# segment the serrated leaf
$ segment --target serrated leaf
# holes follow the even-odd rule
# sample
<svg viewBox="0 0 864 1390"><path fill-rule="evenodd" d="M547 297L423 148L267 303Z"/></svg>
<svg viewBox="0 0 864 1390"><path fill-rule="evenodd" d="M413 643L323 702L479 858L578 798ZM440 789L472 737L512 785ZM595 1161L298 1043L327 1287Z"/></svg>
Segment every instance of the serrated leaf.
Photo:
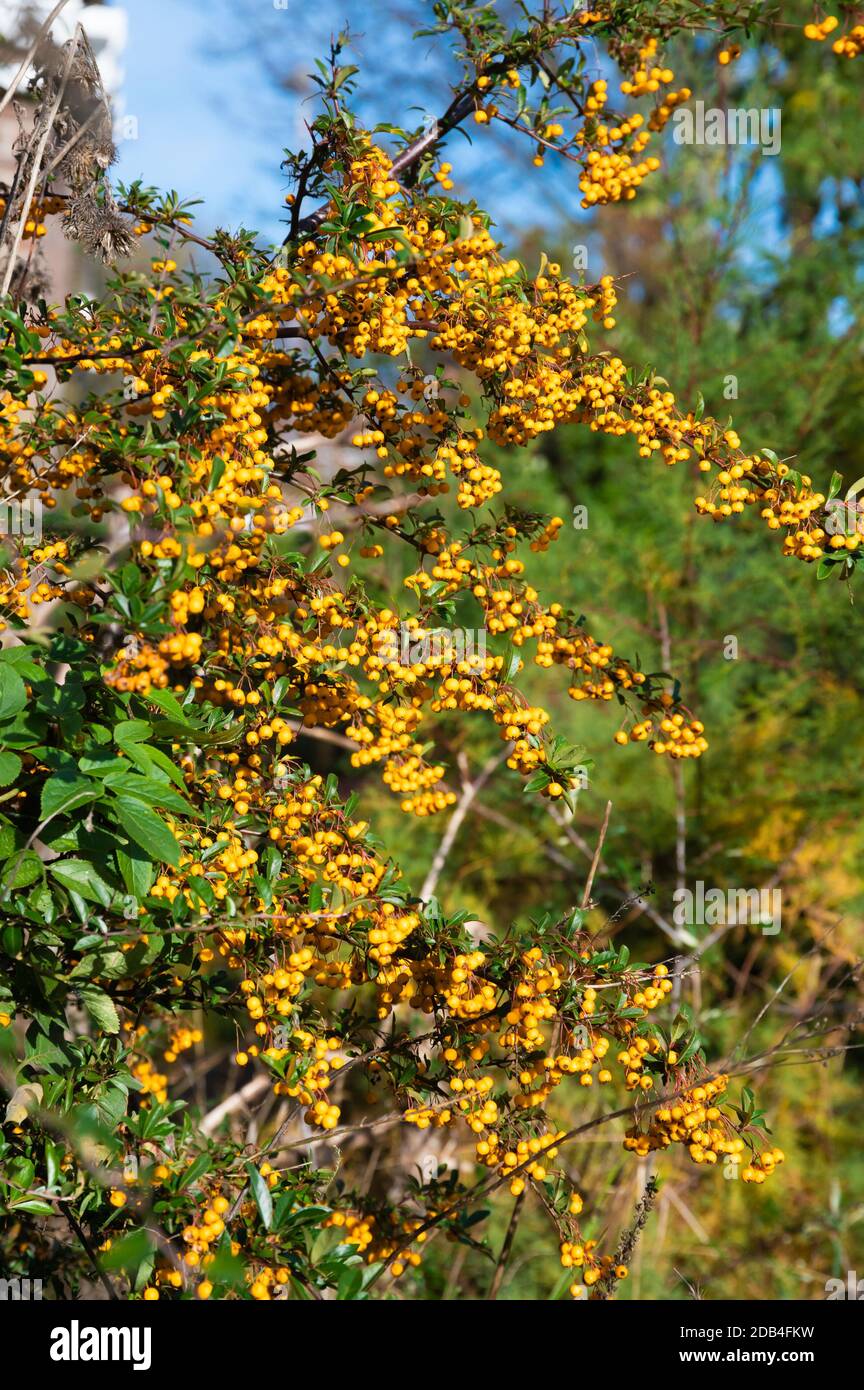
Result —
<svg viewBox="0 0 864 1390"><path fill-rule="evenodd" d="M76 858L55 860L48 867L49 871L63 886L78 892L81 896L107 907L112 900L113 892L100 876L92 864L84 860Z"/></svg>
<svg viewBox="0 0 864 1390"><path fill-rule="evenodd" d="M119 1033L119 1019L116 1008L112 1000L105 992L93 987L87 987L79 990L81 1000L89 1015L102 1031L111 1034Z"/></svg>
<svg viewBox="0 0 864 1390"><path fill-rule="evenodd" d="M123 720L114 727L114 739L121 748L125 744L142 742L149 738L151 731L151 726L146 720Z"/></svg>
<svg viewBox="0 0 864 1390"><path fill-rule="evenodd" d="M27 703L27 697L26 688L20 675L4 662L0 667L0 720L4 720L12 717L23 709Z"/></svg>
<svg viewBox="0 0 864 1390"><path fill-rule="evenodd" d="M152 885L155 875L155 866L136 844L128 850L117 849L115 853L118 867L129 895L138 901L144 900Z"/></svg>
<svg viewBox="0 0 864 1390"><path fill-rule="evenodd" d="M40 814L43 822L59 814L65 814L95 800L101 790L92 781L56 773L43 784L40 805Z"/></svg>
<svg viewBox="0 0 864 1390"><path fill-rule="evenodd" d="M14 782L21 772L22 763L20 758L17 754L3 750L0 754L0 787L7 786Z"/></svg>
<svg viewBox="0 0 864 1390"><path fill-rule="evenodd" d="M0 872L0 883L5 891L24 888L29 886L42 876L44 869L43 863L38 854L31 850L27 850L13 855Z"/></svg>
<svg viewBox="0 0 864 1390"><path fill-rule="evenodd" d="M163 820L145 804L130 796L122 795L112 801L111 808L119 823L130 838L150 855L155 862L179 866L180 849L176 839Z"/></svg>
<svg viewBox="0 0 864 1390"><path fill-rule="evenodd" d="M148 702L155 704L173 719L185 724L186 720L185 711L176 698L170 691L152 689L147 694L146 698ZM187 730L191 730L193 726L186 723Z"/></svg>

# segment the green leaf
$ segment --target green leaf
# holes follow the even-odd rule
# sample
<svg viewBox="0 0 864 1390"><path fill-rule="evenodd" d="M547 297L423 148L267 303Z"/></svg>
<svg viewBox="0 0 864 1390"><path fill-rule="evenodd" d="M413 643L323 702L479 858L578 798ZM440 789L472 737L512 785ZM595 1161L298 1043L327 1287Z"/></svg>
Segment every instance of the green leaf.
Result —
<svg viewBox="0 0 864 1390"><path fill-rule="evenodd" d="M14 1201L10 1203L10 1210L40 1215L55 1215L55 1209L52 1205L45 1201L37 1198L24 1198L26 1199Z"/></svg>
<svg viewBox="0 0 864 1390"><path fill-rule="evenodd" d="M189 889L197 895L206 906L215 907L217 902L215 894L212 887L208 881L197 875L192 875L187 881Z"/></svg>
<svg viewBox="0 0 864 1390"><path fill-rule="evenodd" d="M106 979L117 979L122 978L130 973L129 964L129 954L117 949L109 949L95 956L95 965L94 974Z"/></svg>
<svg viewBox="0 0 864 1390"><path fill-rule="evenodd" d="M0 755L0 786L6 786L14 782L20 773L22 765L21 758L13 752L3 751Z"/></svg>
<svg viewBox="0 0 864 1390"><path fill-rule="evenodd" d="M84 860L76 858L56 860L48 866L49 872L64 886L75 890L82 896L103 906L109 906L114 893L100 876L92 864Z"/></svg>
<svg viewBox="0 0 864 1390"><path fill-rule="evenodd" d="M516 648L511 648L505 670L502 683L507 683L511 681L518 672L522 664L522 658L519 652Z"/></svg>
<svg viewBox="0 0 864 1390"><path fill-rule="evenodd" d="M359 1264L353 1264L345 1267L340 1275L338 1284L337 1295L339 1300L343 1301L356 1299L357 1294L363 1289L363 1270Z"/></svg>
<svg viewBox="0 0 864 1390"><path fill-rule="evenodd" d="M208 1153L200 1153L192 1162L183 1174L177 1186L181 1190L197 1181L202 1176L212 1168L212 1159Z"/></svg>
<svg viewBox="0 0 864 1390"><path fill-rule="evenodd" d="M128 1093L118 1084L103 1086L94 1097L94 1108L100 1124L110 1131L114 1131L126 1114L128 1106Z"/></svg>
<svg viewBox="0 0 864 1390"><path fill-rule="evenodd" d="M60 773L50 777L43 786L40 807L41 818L43 822L56 815L75 809L96 799L100 789L91 781Z"/></svg>
<svg viewBox="0 0 864 1390"><path fill-rule="evenodd" d="M27 703L27 697L26 688L20 675L5 663L0 666L0 720L4 720L12 717L23 709Z"/></svg>
<svg viewBox="0 0 864 1390"><path fill-rule="evenodd" d="M175 811L180 814L188 814L190 810L189 805L168 782L152 777L146 777L128 767L128 763L125 768L118 772L111 772L105 779L105 786L126 798L134 798L149 805Z"/></svg>
<svg viewBox="0 0 864 1390"><path fill-rule="evenodd" d="M64 1158L65 1148L63 1144L46 1140L45 1145L46 1187L52 1189L60 1178L60 1166Z"/></svg>
<svg viewBox="0 0 864 1390"><path fill-rule="evenodd" d="M696 1053L700 1046L700 1040L698 1036L694 1035L678 1055L678 1064L683 1065Z"/></svg>
<svg viewBox="0 0 864 1390"><path fill-rule="evenodd" d="M151 1252L153 1248L152 1239L146 1230L140 1228L125 1233L112 1243L110 1249L101 1255L101 1264L105 1269L116 1270L123 1270L128 1273L134 1273Z"/></svg>
<svg viewBox="0 0 864 1390"><path fill-rule="evenodd" d="M247 1162L246 1168L250 1178L250 1182L255 1200L265 1229L269 1230L272 1224L273 1216L273 1206L271 1193L267 1183L253 1163Z"/></svg>
<svg viewBox="0 0 864 1390"><path fill-rule="evenodd" d="M0 817L0 859L7 859L15 848L20 846L21 840L20 834L11 823L4 817Z"/></svg>
<svg viewBox="0 0 864 1390"><path fill-rule="evenodd" d="M165 772L168 777L185 793L186 785L183 775L167 755L162 750L148 746L147 751L149 759Z"/></svg>
<svg viewBox="0 0 864 1390"><path fill-rule="evenodd" d="M153 761L148 747L140 743L129 742L123 745L123 750L127 760L133 764L146 776L152 776L154 769Z"/></svg>
<svg viewBox="0 0 864 1390"><path fill-rule="evenodd" d="M89 1015L102 1031L111 1034L117 1034L120 1028L119 1019L114 1003L106 993L94 987L87 986L79 990L81 1000Z"/></svg>
<svg viewBox="0 0 864 1390"><path fill-rule="evenodd" d="M144 900L152 885L155 875L155 868L149 857L148 859L136 844L128 850L116 849L115 854L119 870L128 893L138 901Z"/></svg>
<svg viewBox="0 0 864 1390"><path fill-rule="evenodd" d="M155 704L173 719L185 723L187 728L191 730L194 726L188 724L184 710L174 695L164 690L152 689L147 694L146 698L149 703Z"/></svg>
<svg viewBox="0 0 864 1390"><path fill-rule="evenodd" d="M121 721L114 727L114 739L121 748L126 744L144 742L150 737L151 727L146 720L132 720Z"/></svg>
<svg viewBox="0 0 864 1390"><path fill-rule="evenodd" d="M151 1280L155 1264L155 1252L151 1251L141 1262L137 1270L134 1275L133 1284L134 1292L140 1293Z"/></svg>
<svg viewBox="0 0 864 1390"><path fill-rule="evenodd" d="M149 854L155 862L179 866L180 850L176 839L163 820L145 805L132 797L125 795L116 798L111 804L111 808L120 824L129 837Z"/></svg>
<svg viewBox="0 0 864 1390"><path fill-rule="evenodd" d="M0 872L0 882L5 890L9 890L27 887L41 877L44 871L44 866L38 854L31 850L27 850L13 855Z"/></svg>

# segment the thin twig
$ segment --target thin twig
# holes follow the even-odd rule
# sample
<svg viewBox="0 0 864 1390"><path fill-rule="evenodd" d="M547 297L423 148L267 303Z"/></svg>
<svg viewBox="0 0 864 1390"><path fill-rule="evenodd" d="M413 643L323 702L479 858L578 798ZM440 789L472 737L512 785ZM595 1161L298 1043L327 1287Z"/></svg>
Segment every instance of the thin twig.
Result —
<svg viewBox="0 0 864 1390"><path fill-rule="evenodd" d="M487 1297L488 1301L495 1301L502 1284L521 1212L525 1194L524 1189L516 1197L504 1241L501 1249Z"/></svg>
<svg viewBox="0 0 864 1390"><path fill-rule="evenodd" d="M588 876L583 893L581 903L582 910L586 909L590 901L595 875L601 858L603 846L607 831L613 802L607 801L604 817L597 845L594 852Z"/></svg>
<svg viewBox="0 0 864 1390"><path fill-rule="evenodd" d="M255 1077L207 1113L201 1123L201 1132L207 1135L212 1134L226 1117L246 1106L269 1088L273 1079L267 1074L262 1074Z"/></svg>
<svg viewBox="0 0 864 1390"><path fill-rule="evenodd" d="M83 31L77 24L74 37L70 44L56 96L49 113L44 119L44 128L33 156L33 163L18 224L9 252L8 260L0 292L0 298L5 297L9 290L15 267L18 253L45 151L57 114L64 96L67 82Z"/></svg>
<svg viewBox="0 0 864 1390"><path fill-rule="evenodd" d="M83 1247L96 1273L111 1300L119 1301L119 1297L109 1278L100 1266L92 1247L79 1223L69 1208L64 1208L64 1215L77 1238Z"/></svg>
<svg viewBox="0 0 864 1390"><path fill-rule="evenodd" d="M423 903L427 903L434 893L460 828L475 798L490 777L507 755L506 747L489 758L475 778L464 782L460 798L452 814L420 892L420 898Z"/></svg>
<svg viewBox="0 0 864 1390"><path fill-rule="evenodd" d="M18 85L36 54L41 43L51 25L68 2L68 0L59 0L54 8L42 25L20 65L10 82L4 95L0 100L0 115L16 93Z"/></svg>

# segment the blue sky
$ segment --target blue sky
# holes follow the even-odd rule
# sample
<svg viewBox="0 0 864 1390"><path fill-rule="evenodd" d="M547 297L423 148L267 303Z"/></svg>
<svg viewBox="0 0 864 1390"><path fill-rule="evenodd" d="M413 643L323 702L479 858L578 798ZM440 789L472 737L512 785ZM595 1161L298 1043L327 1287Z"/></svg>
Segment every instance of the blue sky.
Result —
<svg viewBox="0 0 864 1390"><path fill-rule="evenodd" d="M245 0L124 0L129 23L122 111L137 120L137 138L122 140L116 176L124 182L141 176L146 183L206 200L195 218L203 232L215 226L253 226L268 240L280 239L281 204L288 186L279 168L283 147L304 144L303 122L315 115L306 74L348 17L355 34L345 60L362 65L361 109L372 119L421 125L424 113L443 109L448 97L447 43L439 39L412 40L412 31L431 16L426 0L401 0L398 19L360 0ZM456 192L470 197L470 185L482 180L485 204L504 232L535 225L560 226L562 212L571 221L581 220L575 168L571 164L563 179L550 170L527 172L533 150L527 141L519 142L522 167L515 180L512 162L501 158L502 144L484 132L471 147L458 135L449 141L447 157L456 164ZM293 89L280 94L267 79L265 65L288 79Z"/></svg>
<svg viewBox="0 0 864 1390"><path fill-rule="evenodd" d="M278 229L278 203L285 190L277 167L281 156L278 147L272 151L272 167L268 176L258 138L248 122L238 121L218 92L251 90L261 81L254 64L247 58L228 54L216 61L208 48L213 42L212 6L197 0L126 0L124 7L129 15L129 40L125 59L124 114L137 118L138 138L121 141L117 177L126 182L138 177L161 188L176 188L183 196L205 198L206 209L197 210L202 226L247 224L264 225L256 215L271 206L274 211L267 232L275 236Z"/></svg>

